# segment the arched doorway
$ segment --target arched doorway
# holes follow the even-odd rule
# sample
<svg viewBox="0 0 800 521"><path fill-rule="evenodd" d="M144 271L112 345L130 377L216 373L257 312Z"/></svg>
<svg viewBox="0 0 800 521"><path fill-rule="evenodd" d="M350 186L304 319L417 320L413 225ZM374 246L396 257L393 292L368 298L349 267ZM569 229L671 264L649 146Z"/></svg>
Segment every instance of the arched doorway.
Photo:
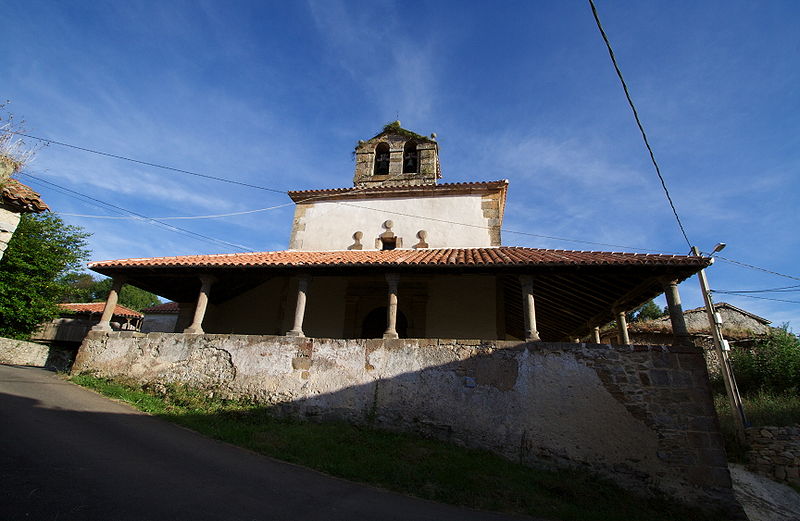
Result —
<svg viewBox="0 0 800 521"><path fill-rule="evenodd" d="M360 338L382 338L387 326L387 308L383 306L374 309L368 313L362 322L361 333ZM407 338L408 326L408 321L404 313L398 309L396 323L396 330L400 338Z"/></svg>

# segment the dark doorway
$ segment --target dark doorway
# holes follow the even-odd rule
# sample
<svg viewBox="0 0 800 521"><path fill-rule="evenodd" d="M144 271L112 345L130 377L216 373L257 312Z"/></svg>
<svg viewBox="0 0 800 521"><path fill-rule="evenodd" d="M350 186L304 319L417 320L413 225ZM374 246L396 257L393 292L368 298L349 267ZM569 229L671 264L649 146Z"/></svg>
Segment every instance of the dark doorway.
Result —
<svg viewBox="0 0 800 521"><path fill-rule="evenodd" d="M362 323L361 338L382 338L387 326L387 309L385 306L376 308L369 312L364 319ZM396 330L400 338L407 338L408 325L408 321L404 313L398 310L396 324Z"/></svg>

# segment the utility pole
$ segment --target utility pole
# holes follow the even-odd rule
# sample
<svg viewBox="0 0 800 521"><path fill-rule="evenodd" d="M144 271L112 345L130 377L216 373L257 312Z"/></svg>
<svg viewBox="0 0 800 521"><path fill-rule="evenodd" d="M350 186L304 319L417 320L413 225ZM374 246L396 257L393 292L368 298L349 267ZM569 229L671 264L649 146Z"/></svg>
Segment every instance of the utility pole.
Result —
<svg viewBox="0 0 800 521"><path fill-rule="evenodd" d="M721 326L722 322L713 305L711 293L704 269L702 269L697 273L706 309L715 349L719 361L720 369L724 382L732 414L737 439L742 444L746 443L745 428L748 424L740 395L728 357L728 344L722 335ZM715 246L712 255L725 247L725 243L720 243ZM700 256L700 251L692 245L691 253L695 256Z"/></svg>

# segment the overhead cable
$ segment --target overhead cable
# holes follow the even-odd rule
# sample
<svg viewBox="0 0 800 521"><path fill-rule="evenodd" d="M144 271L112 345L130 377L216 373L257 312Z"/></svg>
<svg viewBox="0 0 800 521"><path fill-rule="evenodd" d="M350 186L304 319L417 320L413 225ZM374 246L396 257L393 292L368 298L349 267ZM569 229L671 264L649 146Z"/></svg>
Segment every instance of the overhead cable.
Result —
<svg viewBox="0 0 800 521"><path fill-rule="evenodd" d="M86 152L98 155L131 162L143 165L166 170L190 175L251 188L277 193L286 194L286 191L243 182L211 175L199 173L188 170L177 168L132 158L116 154L100 151L46 138L39 137L17 131L6 130L2 130L4 133L17 135L40 141L46 144L53 144Z"/></svg>
<svg viewBox="0 0 800 521"><path fill-rule="evenodd" d="M689 239L671 197L665 182L642 124L626 83L617 62L609 40L602 26L593 0L588 0L598 28L607 48L616 73L622 85L625 95L643 139L646 147L667 199L675 217L678 225L683 236L691 249L692 245Z"/></svg>
<svg viewBox="0 0 800 521"><path fill-rule="evenodd" d="M58 188L66 192L97 202L114 209L128 213L144 220L159 224L166 228L179 233L192 236L199 239L229 246L245 251L251 252L256 251L248 247L218 239L201 234L163 222L157 219L149 217L127 209L78 192L43 179L27 172L22 172L22 174L38 181Z"/></svg>
<svg viewBox="0 0 800 521"><path fill-rule="evenodd" d="M753 265L727 258L717 254L715 257L726 262L734 264L743 267L772 274L778 276L790 279L800 281L800 277L788 275L771 270L763 268Z"/></svg>
<svg viewBox="0 0 800 521"><path fill-rule="evenodd" d="M730 294L734 296L750 298L756 299L773 301L789 303L800 304L800 301L788 300L765 297L753 295L741 294ZM726 294L730 293L723 291L712 290L713 293Z"/></svg>

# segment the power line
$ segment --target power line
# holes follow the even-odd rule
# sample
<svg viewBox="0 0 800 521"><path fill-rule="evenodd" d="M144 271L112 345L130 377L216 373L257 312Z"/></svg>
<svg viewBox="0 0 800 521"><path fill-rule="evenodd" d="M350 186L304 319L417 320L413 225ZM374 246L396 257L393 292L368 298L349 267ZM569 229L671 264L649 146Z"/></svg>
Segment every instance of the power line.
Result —
<svg viewBox="0 0 800 521"><path fill-rule="evenodd" d="M17 135L40 141L46 144L53 144L86 152L98 155L131 162L143 165L166 170L190 175L218 181L247 187L277 193L286 194L286 191L266 187L242 182L211 175L199 173L188 170L173 167L136 159L116 154L101 151L50 139L35 136L17 131L3 130L4 133Z"/></svg>
<svg viewBox="0 0 800 521"><path fill-rule="evenodd" d="M731 259L727 258L717 254L715 257L727 262L743 267L772 274L778 276L794 280L800 281L800 277L789 275L784 274L771 270L763 268Z"/></svg>
<svg viewBox="0 0 800 521"><path fill-rule="evenodd" d="M150 219L165 220L189 220L210 219L227 217L244 215L268 211L283 208L295 204L293 202L269 207L230 213L222 214L191 216L178 216L156 217L150 217ZM141 218L133 216L118 216L98 215L76 214L59 212L59 215L74 217L119 220L141 220Z"/></svg>
<svg viewBox="0 0 800 521"><path fill-rule="evenodd" d="M211 237L178 227L138 213L127 209L78 192L43 179L26 172L22 172L22 174L38 181L58 188L68 193L76 195L96 202L117 210L131 214L150 222L157 223L170 230L204 240L233 247L244 251L253 252L253 249L240 245Z"/></svg>
<svg viewBox="0 0 800 521"><path fill-rule="evenodd" d="M756 299L773 301L789 303L800 304L800 301L786 300L782 299L778 299L753 295L741 294L733 294L731 295ZM731 293L723 291L712 290L713 293L728 294L732 294Z"/></svg>
<svg viewBox="0 0 800 521"><path fill-rule="evenodd" d="M756 293L789 293L796 292L800 291L800 285L793 285L784 287L767 289L755 290L725 290L725 293L735 294ZM717 290L722 292L723 290Z"/></svg>
<svg viewBox="0 0 800 521"><path fill-rule="evenodd" d="M5 132L90 153L162 169L205 178L222 182L283 194L289 192L280 190L209 175L132 158L50 139L40 137L16 131L3 131ZM148 217L128 210L122 209L134 217L122 216L121 217L62 213L60 215L88 218L93 218L119 220L142 220L156 222L166 226L161 220L185 220L218 218L272 210L289 206L294 203L289 203L271 207L232 213L202 216ZM502 229L502 232L546 239L573 243L669 254L677 254L674 252L636 247L552 236L512 230ZM383 210L355 205L349 205L376 211L457 225L487 229L491 229L489 227L391 211ZM32 178L78 195L111 206L107 203L84 195L28 174ZM341 195L354 195L370 187L361 187ZM296 201L302 203L325 197L325 195L319 195ZM206 236L175 227L176 229L201 237ZM230 244L211 237L206 238L212 241ZM238 245L232 246L249 251L254 250ZM389 178L381 182L381 186L393 179ZM347 205L349 204L335 201L338 204Z"/></svg>
<svg viewBox="0 0 800 521"><path fill-rule="evenodd" d="M593 0L589 0L590 5L595 21L608 50L612 62L617 75L622 85L627 100L632 111L637 125L639 129L667 199L683 236L690 248L692 247L684 227L680 219L656 160L645 131L641 122L636 108L630 95L629 90L619 67L609 40L602 26Z"/></svg>

